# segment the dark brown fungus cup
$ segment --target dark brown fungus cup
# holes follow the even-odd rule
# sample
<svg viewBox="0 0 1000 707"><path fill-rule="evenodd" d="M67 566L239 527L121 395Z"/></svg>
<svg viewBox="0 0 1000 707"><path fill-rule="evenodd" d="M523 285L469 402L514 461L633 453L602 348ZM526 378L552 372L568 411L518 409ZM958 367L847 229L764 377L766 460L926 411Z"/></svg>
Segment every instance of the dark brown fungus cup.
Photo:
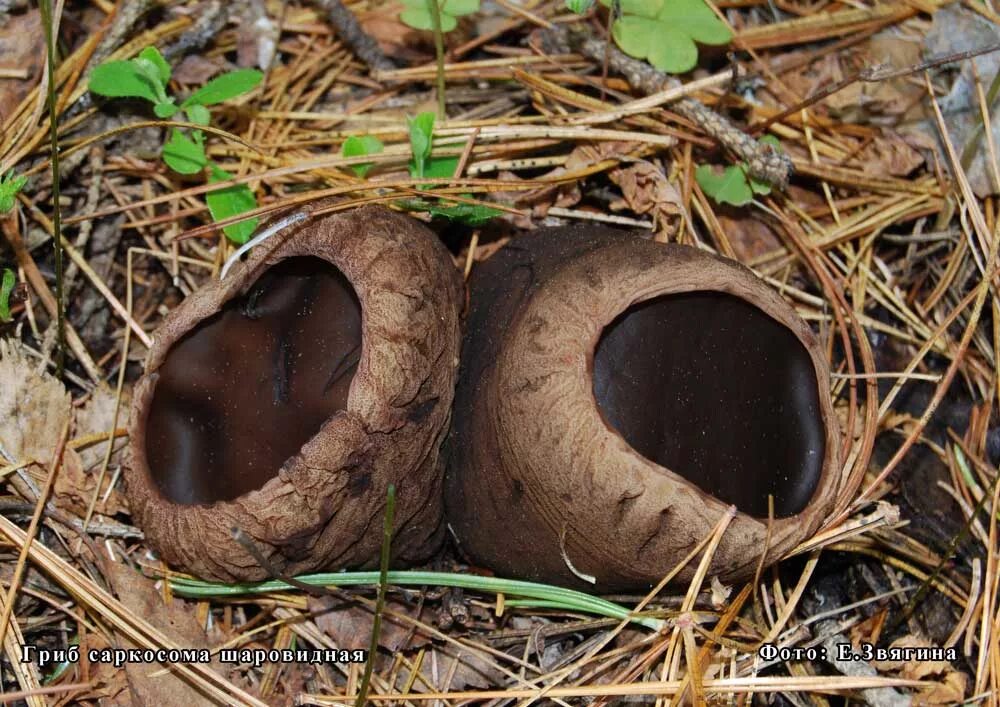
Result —
<svg viewBox="0 0 1000 707"><path fill-rule="evenodd" d="M130 418L130 453L125 475L133 516L164 561L202 577L231 581L263 579L268 574L231 532L239 527L277 571L292 574L319 569L376 565L388 484L398 488L393 556L401 563L421 560L435 550L442 536L442 457L439 450L449 422L460 340L461 278L448 253L434 235L416 221L376 206L340 215L327 216L272 236L224 278L191 295L166 318L154 335L144 375L136 386Z"/></svg>
<svg viewBox="0 0 1000 707"><path fill-rule="evenodd" d="M711 572L731 581L752 575L766 545L768 562L775 560L815 532L833 506L840 482L839 439L829 391L827 361L812 331L779 294L742 265L690 247L660 244L605 228L545 229L514 241L474 271L446 479L446 517L463 553L500 574L608 591L638 590L656 583L710 533L731 503L739 509L715 553ZM768 494L774 495L775 520L767 543Z"/></svg>

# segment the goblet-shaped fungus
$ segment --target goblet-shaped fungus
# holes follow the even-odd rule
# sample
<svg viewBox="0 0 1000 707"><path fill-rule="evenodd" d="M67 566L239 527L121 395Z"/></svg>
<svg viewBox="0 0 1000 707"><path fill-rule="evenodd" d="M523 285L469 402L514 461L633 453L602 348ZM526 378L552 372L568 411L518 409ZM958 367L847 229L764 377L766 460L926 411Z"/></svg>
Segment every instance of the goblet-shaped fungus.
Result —
<svg viewBox="0 0 1000 707"><path fill-rule="evenodd" d="M545 229L513 241L474 271L446 478L446 517L462 551L472 560L507 575L609 591L645 589L662 578L711 531L732 503L738 511L716 551L710 571L732 581L752 574L766 549L766 560L774 561L814 532L830 510L839 486L839 440L829 392L827 362L810 328L776 292L742 265L686 246L657 244L632 234L596 227ZM774 496L774 515L768 541L768 495Z"/></svg>
<svg viewBox="0 0 1000 707"><path fill-rule="evenodd" d="M242 531L274 570L291 574L323 568L371 566L376 563L388 484L397 485L393 555L401 563L424 559L442 538L442 459L439 448L448 427L460 340L461 277L440 241L417 221L377 206L328 217L274 235L222 279L191 295L167 317L154 335L143 378L136 385L130 419L130 452L126 480L133 516L164 561L200 576L225 580L259 580L269 573L233 535L234 527Z"/></svg>

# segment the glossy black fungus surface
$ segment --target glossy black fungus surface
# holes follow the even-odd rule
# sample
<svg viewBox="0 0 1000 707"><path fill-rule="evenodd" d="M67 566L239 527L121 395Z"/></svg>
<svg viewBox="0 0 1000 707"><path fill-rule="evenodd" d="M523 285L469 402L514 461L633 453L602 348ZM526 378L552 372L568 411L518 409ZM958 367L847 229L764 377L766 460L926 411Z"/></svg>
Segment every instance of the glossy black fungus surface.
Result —
<svg viewBox="0 0 1000 707"><path fill-rule="evenodd" d="M200 323L173 346L160 368L148 420L146 450L149 467L161 494L179 504L198 504L233 499L264 485L335 412L346 408L349 389L361 352L361 308L353 288L336 266L316 257L293 257L268 269L242 297L230 301L221 311Z"/></svg>
<svg viewBox="0 0 1000 707"><path fill-rule="evenodd" d="M805 508L817 487L824 463L825 436L814 366L806 349L791 332L756 307L736 297L720 292L700 291L659 297L631 307L606 328L594 354L594 393L603 417L638 453L691 481L704 491L755 517L768 517L768 493L775 496L775 518L793 516Z"/></svg>

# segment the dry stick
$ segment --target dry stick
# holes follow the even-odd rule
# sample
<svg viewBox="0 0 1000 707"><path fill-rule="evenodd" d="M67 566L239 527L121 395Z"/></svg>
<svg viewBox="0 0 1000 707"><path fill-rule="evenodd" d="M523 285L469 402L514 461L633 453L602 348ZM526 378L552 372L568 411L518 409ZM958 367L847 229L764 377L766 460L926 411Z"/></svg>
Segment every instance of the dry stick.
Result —
<svg viewBox="0 0 1000 707"><path fill-rule="evenodd" d="M52 180L51 194L53 218L56 292L56 320L57 332L56 375L62 379L65 363L66 335L63 252L61 234L60 176L58 135L55 93L55 38L53 34L52 0L40 0L40 8L44 27L47 52L46 70L47 76L47 85L46 100L49 116L50 152Z"/></svg>
<svg viewBox="0 0 1000 707"><path fill-rule="evenodd" d="M340 40L350 47L353 52L364 61L373 72L388 71L396 68L393 62L387 58L373 38L367 34L351 11L346 8L341 0L314 0L314 4L324 12L329 21L334 27Z"/></svg>
<svg viewBox="0 0 1000 707"><path fill-rule="evenodd" d="M438 0L424 0L431 16L436 58L436 89L439 120L443 121L447 120L445 92L446 88L445 73L445 61L443 35L441 15L441 10Z"/></svg>
<svg viewBox="0 0 1000 707"><path fill-rule="evenodd" d="M26 532L26 539L20 550L17 561L5 600L2 616L0 616L0 645L2 645L5 637L22 575L26 565L27 556L45 507L46 501L52 489L63 455L69 433L70 420L67 420L64 424L56 445L46 483L36 500L35 509Z"/></svg>
<svg viewBox="0 0 1000 707"><path fill-rule="evenodd" d="M202 48L215 39L218 34L226 25L229 15L227 6L217 1L213 1L199 7L199 13L193 25L187 30L174 42L163 49L162 54L166 60L177 58L192 50Z"/></svg>
<svg viewBox="0 0 1000 707"><path fill-rule="evenodd" d="M355 707L364 707L367 697L377 651L382 618L385 608L385 601L387 586L387 577L389 566L395 507L395 488L394 484L389 484L387 491L387 498L383 529L383 535L380 556L380 572L378 588L369 652L359 690L355 703Z"/></svg>
<svg viewBox="0 0 1000 707"><path fill-rule="evenodd" d="M0 694L0 704L6 704L22 700L30 700L32 697L44 695L53 695L80 690L89 690L94 687L94 683L74 683L41 687L36 689L19 691Z"/></svg>
<svg viewBox="0 0 1000 707"><path fill-rule="evenodd" d="M694 123L747 164L749 173L755 178L782 189L786 188L793 169L790 158L784 153L765 143L759 142L741 130L726 118L693 98L684 98L673 104L673 108L681 115ZM629 84L647 94L654 94L668 87L680 87L680 82L644 62L631 58L616 48L610 47L609 66L625 77ZM546 43L564 53L577 52L594 61L602 61L606 47L604 42L595 38L582 28L570 27L544 33Z"/></svg>

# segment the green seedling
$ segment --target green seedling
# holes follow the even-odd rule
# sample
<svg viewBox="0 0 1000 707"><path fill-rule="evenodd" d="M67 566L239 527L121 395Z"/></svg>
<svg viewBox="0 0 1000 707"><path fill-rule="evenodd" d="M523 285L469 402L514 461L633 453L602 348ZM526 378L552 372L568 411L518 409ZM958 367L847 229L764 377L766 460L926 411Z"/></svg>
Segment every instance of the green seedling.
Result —
<svg viewBox="0 0 1000 707"><path fill-rule="evenodd" d="M454 29L457 25L457 18L478 12L480 8L480 0L440 0L437 4L441 31L446 33ZM403 23L415 29L434 31L433 4L425 0L403 0L404 9L400 14L400 18Z"/></svg>
<svg viewBox="0 0 1000 707"><path fill-rule="evenodd" d="M408 119L408 123L412 156L409 166L410 175L415 179L428 178L448 178L454 176L458 166L458 157L432 157L433 132L436 117L429 111ZM501 213L498 209L478 204L456 204L449 206L441 206L423 199L409 200L403 205L412 210L429 212L433 217L440 217L472 226L482 225ZM430 188L430 185L421 185L421 188ZM471 198L471 193L462 195Z"/></svg>
<svg viewBox="0 0 1000 707"><path fill-rule="evenodd" d="M12 210L14 206L16 196L24 186L27 180L26 176L14 176L13 169L5 175L0 175L0 216Z"/></svg>
<svg viewBox="0 0 1000 707"><path fill-rule="evenodd" d="M623 51L633 57L646 60L657 68L670 73L683 73L695 68L698 56L696 42L709 45L724 45L731 41L732 35L725 23L720 20L704 0L620 0L621 15L615 19L612 30L613 39ZM606 6L611 6L613 0L600 0Z"/></svg>
<svg viewBox="0 0 1000 707"><path fill-rule="evenodd" d="M572 12L579 15L583 15L590 11L596 0L565 0L566 7Z"/></svg>
<svg viewBox="0 0 1000 707"><path fill-rule="evenodd" d="M343 157L357 157L378 154L383 152L384 145L377 137L370 135L362 136L351 136L343 143L341 153ZM369 170L374 166L374 163L365 162L351 166L352 171L360 178L364 178Z"/></svg>
<svg viewBox="0 0 1000 707"><path fill-rule="evenodd" d="M93 70L88 87L95 94L116 98L138 98L152 102L154 114L163 119L177 119L181 116L194 125L206 126L210 124L211 116L208 106L219 104L253 90L262 80L262 72L247 69L228 72L211 80L178 104L177 99L167 92L172 69L155 47L147 47L131 60L105 62ZM173 170L184 175L201 174L207 169L209 183L231 180L233 176L210 160L206 154L204 130L172 128L162 150L163 161ZM211 216L217 222L256 209L256 198L248 186L241 184L228 186L206 194L206 200ZM238 244L245 243L257 227L259 221L255 218L223 227L223 231L229 239Z"/></svg>
<svg viewBox="0 0 1000 707"><path fill-rule="evenodd" d="M0 282L0 321L7 322L11 320L10 307L10 299L16 284L16 277L14 272L8 268L4 268Z"/></svg>
<svg viewBox="0 0 1000 707"><path fill-rule="evenodd" d="M436 59L436 78L438 109L438 114L442 119L446 117L445 106L445 71L443 34L452 30L457 26L457 17L478 12L481 0L403 0L404 8L399 17L403 23L415 29L432 31L434 35Z"/></svg>
<svg viewBox="0 0 1000 707"><path fill-rule="evenodd" d="M736 206L746 206L758 195L770 195L771 185L750 176L748 167L744 162L737 165L726 167L721 174L711 165L701 165L696 169L695 178L704 193L720 204L726 203ZM761 138L761 142L780 148L780 142L774 137L769 135Z"/></svg>

